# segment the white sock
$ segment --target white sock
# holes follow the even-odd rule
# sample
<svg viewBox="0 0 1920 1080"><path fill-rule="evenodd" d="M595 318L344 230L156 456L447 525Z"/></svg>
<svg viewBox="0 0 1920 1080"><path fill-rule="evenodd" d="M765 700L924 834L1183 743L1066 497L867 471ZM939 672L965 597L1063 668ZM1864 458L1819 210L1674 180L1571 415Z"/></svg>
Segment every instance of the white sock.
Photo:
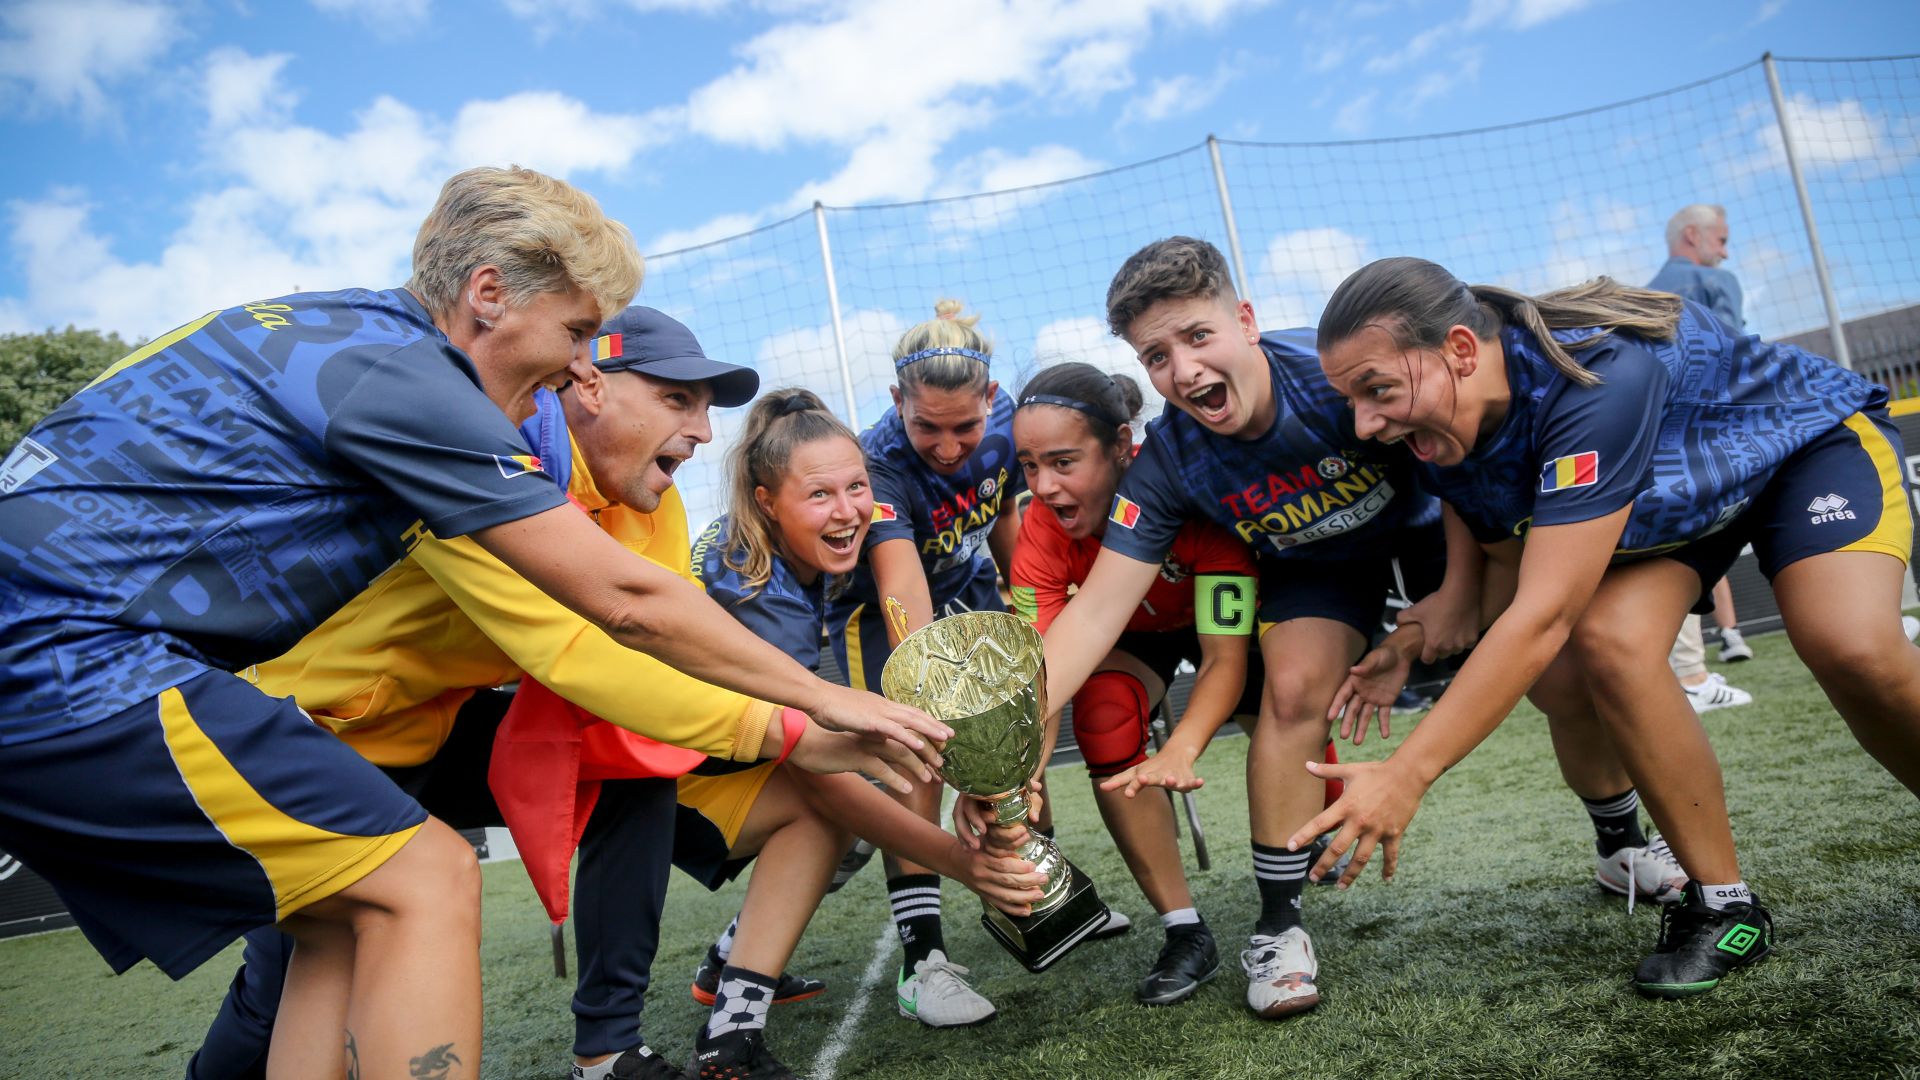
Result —
<svg viewBox="0 0 1920 1080"><path fill-rule="evenodd" d="M1735 903L1752 903L1752 893L1744 881L1728 884L1700 884L1700 890L1705 904L1712 910L1722 910Z"/></svg>
<svg viewBox="0 0 1920 1080"><path fill-rule="evenodd" d="M738 927L738 918L737 914L714 945L715 952L723 964L730 960L731 950Z"/></svg>
<svg viewBox="0 0 1920 1080"><path fill-rule="evenodd" d="M1173 910L1160 915L1160 920L1164 928L1170 929L1176 926L1197 924L1202 921L1195 907L1190 906Z"/></svg>
<svg viewBox="0 0 1920 1080"><path fill-rule="evenodd" d="M616 1063L622 1055L616 1054L594 1065L580 1065L576 1063L573 1067L572 1076L573 1080L609 1080ZM629 1052L643 1059L653 1056L653 1052L643 1044Z"/></svg>

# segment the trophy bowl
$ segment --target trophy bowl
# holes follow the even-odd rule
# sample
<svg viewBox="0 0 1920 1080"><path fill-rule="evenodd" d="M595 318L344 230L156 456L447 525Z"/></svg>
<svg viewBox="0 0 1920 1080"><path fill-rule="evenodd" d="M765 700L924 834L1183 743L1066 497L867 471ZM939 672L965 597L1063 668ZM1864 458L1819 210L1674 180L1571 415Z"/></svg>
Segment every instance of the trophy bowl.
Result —
<svg viewBox="0 0 1920 1080"><path fill-rule="evenodd" d="M904 638L883 667L881 685L886 697L921 709L955 731L942 749L941 777L964 795L987 801L999 826L1022 824L1029 814L1026 784L1037 768L1043 747L1046 709L1044 654L1040 635L1024 620L1007 612L964 612L934 621ZM1032 972L1042 971L1103 925L1109 915L1088 878L1064 856L1051 838L1032 832L1017 853L1048 876L1042 895L1029 916L1011 916L988 904L982 919L987 931Z"/></svg>

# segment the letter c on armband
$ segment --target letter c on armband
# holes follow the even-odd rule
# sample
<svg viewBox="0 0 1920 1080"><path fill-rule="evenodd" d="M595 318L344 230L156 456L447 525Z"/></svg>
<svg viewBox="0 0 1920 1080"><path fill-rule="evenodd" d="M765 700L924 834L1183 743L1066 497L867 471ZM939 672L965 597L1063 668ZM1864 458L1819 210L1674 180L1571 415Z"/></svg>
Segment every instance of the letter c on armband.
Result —
<svg viewBox="0 0 1920 1080"><path fill-rule="evenodd" d="M1256 583L1254 578L1243 575L1197 575L1195 579L1196 595L1196 629L1199 634L1245 636L1254 633L1256 604Z"/></svg>

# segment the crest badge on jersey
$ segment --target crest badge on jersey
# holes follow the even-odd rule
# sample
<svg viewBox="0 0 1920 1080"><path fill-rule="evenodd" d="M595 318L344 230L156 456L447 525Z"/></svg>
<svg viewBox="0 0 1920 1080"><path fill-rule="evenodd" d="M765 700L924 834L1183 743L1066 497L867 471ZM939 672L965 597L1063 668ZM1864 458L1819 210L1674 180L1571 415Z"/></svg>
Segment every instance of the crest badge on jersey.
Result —
<svg viewBox="0 0 1920 1080"><path fill-rule="evenodd" d="M1116 494L1112 510L1109 516L1112 522L1130 530L1134 528L1141 511L1139 505L1123 496Z"/></svg>
<svg viewBox="0 0 1920 1080"><path fill-rule="evenodd" d="M1540 492L1545 493L1591 486L1598 481L1598 456L1596 450L1555 458L1546 463L1542 470Z"/></svg>
<svg viewBox="0 0 1920 1080"><path fill-rule="evenodd" d="M892 504L875 502L870 523L876 523L897 520L898 515L895 508Z"/></svg>
<svg viewBox="0 0 1920 1080"><path fill-rule="evenodd" d="M493 455L502 476L510 479L527 475L545 475L545 470L539 458L535 455Z"/></svg>
<svg viewBox="0 0 1920 1080"><path fill-rule="evenodd" d="M1331 480L1343 476L1348 470L1348 462L1343 458L1338 456L1330 455L1321 460L1317 466L1317 470L1321 477Z"/></svg>

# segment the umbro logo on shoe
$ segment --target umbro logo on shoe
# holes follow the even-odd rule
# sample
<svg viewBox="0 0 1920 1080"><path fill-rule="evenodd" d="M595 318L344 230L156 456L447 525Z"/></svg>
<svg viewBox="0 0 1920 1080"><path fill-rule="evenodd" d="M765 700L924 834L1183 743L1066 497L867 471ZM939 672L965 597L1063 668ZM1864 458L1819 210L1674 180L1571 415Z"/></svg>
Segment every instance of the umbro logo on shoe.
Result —
<svg viewBox="0 0 1920 1080"><path fill-rule="evenodd" d="M1819 524L1833 521L1855 519L1856 515L1853 511L1845 509L1848 505L1848 499L1836 493L1814 498L1807 508L1811 515L1810 524Z"/></svg>

